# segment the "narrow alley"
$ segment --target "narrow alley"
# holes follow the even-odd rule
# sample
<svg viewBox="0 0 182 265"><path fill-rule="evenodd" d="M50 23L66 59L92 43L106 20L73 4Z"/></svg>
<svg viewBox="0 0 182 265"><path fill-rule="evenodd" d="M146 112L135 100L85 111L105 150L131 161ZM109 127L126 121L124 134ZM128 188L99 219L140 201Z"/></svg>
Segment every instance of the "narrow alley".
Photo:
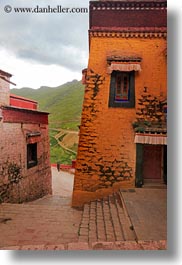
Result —
<svg viewBox="0 0 182 265"><path fill-rule="evenodd" d="M31 202L20 204L12 204L4 203L0 205L0 249L31 249L74 250L115 249L119 250L126 249L136 249L140 250L145 249L166 249L166 231L167 227L166 222L166 189L143 189L121 190L116 193L101 200L97 200L84 205L81 209L72 208L71 203L74 175L63 171L58 172L56 168L52 168L53 180L53 194Z"/></svg>

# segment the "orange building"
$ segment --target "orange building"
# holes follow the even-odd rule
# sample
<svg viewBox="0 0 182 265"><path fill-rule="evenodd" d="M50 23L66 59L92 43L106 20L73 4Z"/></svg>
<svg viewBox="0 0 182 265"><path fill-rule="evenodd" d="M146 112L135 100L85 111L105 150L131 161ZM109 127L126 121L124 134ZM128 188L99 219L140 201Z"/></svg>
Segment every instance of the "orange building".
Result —
<svg viewBox="0 0 182 265"><path fill-rule="evenodd" d="M89 56L88 68L83 70L83 80L85 84L85 92L80 130L80 135L76 166L73 197L73 206L81 205L85 202L105 196L120 188L142 187L146 182L155 182L162 183L166 182L167 154L166 121L167 99L167 60L166 55L167 13L165 0L147 0L103 1L90 1Z"/></svg>

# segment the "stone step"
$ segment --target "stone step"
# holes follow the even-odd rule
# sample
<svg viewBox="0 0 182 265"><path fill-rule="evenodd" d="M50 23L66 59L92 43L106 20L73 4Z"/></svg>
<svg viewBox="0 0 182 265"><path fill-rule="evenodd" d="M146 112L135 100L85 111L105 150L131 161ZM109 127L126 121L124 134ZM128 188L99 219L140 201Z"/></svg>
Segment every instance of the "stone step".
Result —
<svg viewBox="0 0 182 265"><path fill-rule="evenodd" d="M142 188L149 189L167 189L167 185L162 183L145 183L142 187Z"/></svg>
<svg viewBox="0 0 182 265"><path fill-rule="evenodd" d="M123 241L131 241L136 240L136 235L128 215L122 198L122 194L118 191L107 197L93 201L84 205L84 209L79 229L79 242L100 242L104 241L108 242Z"/></svg>
<svg viewBox="0 0 182 265"><path fill-rule="evenodd" d="M152 241L137 241L139 242L133 241L127 241L107 242L94 242L90 243L84 242L76 242L65 244L45 245L30 245L12 246L8 246L1 248L0 249L1 250L87 250L138 250L166 250L167 248L167 244L166 240L162 240L156 241L150 240Z"/></svg>
<svg viewBox="0 0 182 265"><path fill-rule="evenodd" d="M158 241L137 241L139 242L133 241L128 241L108 242L94 242L90 243L84 242L76 242L65 244L45 245L26 245L12 246L8 246L0 248L0 250L52 250L87 250L138 250L166 250L167 248L167 244L166 240L162 240Z"/></svg>

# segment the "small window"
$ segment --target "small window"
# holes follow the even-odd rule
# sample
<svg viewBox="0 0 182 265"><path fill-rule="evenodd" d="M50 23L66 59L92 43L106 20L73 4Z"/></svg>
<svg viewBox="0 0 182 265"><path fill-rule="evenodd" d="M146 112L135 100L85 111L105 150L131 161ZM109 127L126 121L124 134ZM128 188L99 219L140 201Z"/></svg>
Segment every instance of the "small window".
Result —
<svg viewBox="0 0 182 265"><path fill-rule="evenodd" d="M37 165L37 143L33 143L35 144L27 144L27 168L29 168L33 167Z"/></svg>
<svg viewBox="0 0 182 265"><path fill-rule="evenodd" d="M127 107L131 108L135 106L135 98L134 79L134 71L130 72L127 72L113 71L111 75L110 94L109 103L109 107Z"/></svg>
<svg viewBox="0 0 182 265"><path fill-rule="evenodd" d="M128 73L118 72L116 74L116 80L115 97L114 99L116 102L129 101L129 75Z"/></svg>

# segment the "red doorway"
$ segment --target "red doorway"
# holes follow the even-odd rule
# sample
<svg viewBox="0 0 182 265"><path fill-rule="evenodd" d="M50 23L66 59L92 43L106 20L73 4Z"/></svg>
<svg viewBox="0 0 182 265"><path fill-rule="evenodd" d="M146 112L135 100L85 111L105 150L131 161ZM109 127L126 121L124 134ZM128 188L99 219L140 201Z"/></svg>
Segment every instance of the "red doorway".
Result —
<svg viewBox="0 0 182 265"><path fill-rule="evenodd" d="M160 145L144 145L143 148L143 178L144 182L152 181L159 182L162 180L162 146Z"/></svg>

